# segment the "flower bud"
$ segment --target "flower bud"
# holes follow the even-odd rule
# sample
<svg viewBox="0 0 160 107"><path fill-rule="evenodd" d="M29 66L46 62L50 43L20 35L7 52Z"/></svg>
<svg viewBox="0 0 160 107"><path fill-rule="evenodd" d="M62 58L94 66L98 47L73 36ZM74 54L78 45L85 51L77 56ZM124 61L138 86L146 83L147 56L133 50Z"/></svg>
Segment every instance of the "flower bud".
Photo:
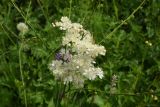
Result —
<svg viewBox="0 0 160 107"><path fill-rule="evenodd" d="M28 27L25 23L21 22L17 24L17 28L20 32L24 33L28 32Z"/></svg>

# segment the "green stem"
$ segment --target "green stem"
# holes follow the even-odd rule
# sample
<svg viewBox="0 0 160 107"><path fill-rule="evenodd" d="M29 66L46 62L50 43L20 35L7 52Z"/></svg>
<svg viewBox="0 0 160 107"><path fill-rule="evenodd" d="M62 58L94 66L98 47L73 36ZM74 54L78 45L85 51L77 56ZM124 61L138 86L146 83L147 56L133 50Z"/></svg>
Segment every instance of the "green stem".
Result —
<svg viewBox="0 0 160 107"><path fill-rule="evenodd" d="M19 61L20 71L21 77L23 88L24 99L25 103L25 107L27 107L27 100L25 87L24 78L22 67L22 60L21 56L22 46L23 45L21 41L19 51Z"/></svg>
<svg viewBox="0 0 160 107"><path fill-rule="evenodd" d="M140 9L141 9L142 5L144 4L146 0L143 0L143 2L130 14L126 19L121 22L121 24L120 24L110 33L102 40L98 43L100 44L106 40L106 39L110 39L115 32L123 25L134 16L135 13Z"/></svg>
<svg viewBox="0 0 160 107"><path fill-rule="evenodd" d="M132 96L136 96L149 95L159 95L160 91L150 92L143 92L139 93L141 92L133 93L112 93L104 91L93 89L81 88L77 88L79 89L72 89L66 92L66 94L72 92L70 91L84 90L89 90L93 92L93 93L97 92L98 93L109 95L117 95L117 96L121 95Z"/></svg>
<svg viewBox="0 0 160 107"><path fill-rule="evenodd" d="M37 0L38 3L41 9L44 16L47 21L49 20L47 19L49 19L47 14L43 8L42 4L40 0Z"/></svg>
<svg viewBox="0 0 160 107"><path fill-rule="evenodd" d="M12 43L13 45L17 45L15 43L8 33L5 29L3 25L1 24L2 29L9 39Z"/></svg>
<svg viewBox="0 0 160 107"><path fill-rule="evenodd" d="M73 0L70 0L70 4L69 13L69 19L71 15L72 1Z"/></svg>

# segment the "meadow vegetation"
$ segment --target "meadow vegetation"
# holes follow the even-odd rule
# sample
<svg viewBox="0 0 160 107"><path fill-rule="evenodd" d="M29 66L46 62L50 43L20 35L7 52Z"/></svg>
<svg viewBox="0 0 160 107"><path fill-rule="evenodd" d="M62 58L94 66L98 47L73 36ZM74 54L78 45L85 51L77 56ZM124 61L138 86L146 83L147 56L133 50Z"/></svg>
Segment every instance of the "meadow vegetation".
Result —
<svg viewBox="0 0 160 107"><path fill-rule="evenodd" d="M0 107L158 107L160 104L160 0L0 0ZM64 32L52 26L52 22L59 21L63 15L69 17L72 22L80 23L86 29L90 31L94 39L94 43L104 46L106 50L106 56L97 56L95 66L99 66L104 71L104 76L102 79L96 78L94 81L86 80L83 87L79 88L75 88L72 83L65 85L63 82L56 80L54 75L49 69L49 63L53 60L56 53L61 47L62 39L64 36ZM21 22L25 23L28 27L28 30L21 32L17 29L17 25Z"/></svg>

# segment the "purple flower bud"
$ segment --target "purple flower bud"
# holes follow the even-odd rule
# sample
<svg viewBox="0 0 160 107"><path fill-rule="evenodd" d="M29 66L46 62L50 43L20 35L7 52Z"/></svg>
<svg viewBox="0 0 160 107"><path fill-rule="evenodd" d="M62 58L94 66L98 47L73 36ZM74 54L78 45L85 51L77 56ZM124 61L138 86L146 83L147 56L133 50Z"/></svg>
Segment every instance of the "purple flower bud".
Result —
<svg viewBox="0 0 160 107"><path fill-rule="evenodd" d="M60 53L56 53L55 57L57 61L58 60L62 60L62 54Z"/></svg>

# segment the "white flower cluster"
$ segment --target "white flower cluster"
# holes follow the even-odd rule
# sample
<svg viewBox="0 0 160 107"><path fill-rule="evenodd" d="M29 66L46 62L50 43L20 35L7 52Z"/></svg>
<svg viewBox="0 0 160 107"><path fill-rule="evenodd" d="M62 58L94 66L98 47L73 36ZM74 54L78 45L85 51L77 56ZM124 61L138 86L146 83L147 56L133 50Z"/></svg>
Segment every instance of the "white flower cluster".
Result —
<svg viewBox="0 0 160 107"><path fill-rule="evenodd" d="M63 48L62 48L57 52L55 56L55 60L52 61L49 67L51 71L52 71L56 78L61 80L66 84L70 82L72 82L75 86L82 87L83 87L84 81L88 79L90 80L94 80L97 76L98 77L101 79L103 78L103 72L101 68L93 66L96 62L93 60L99 55L105 55L106 51L104 46L97 45L93 43L93 38L90 32L84 29L82 25L78 23L72 23L69 19L68 17L62 17L60 22L58 22L52 23L54 27L60 27L60 30L64 30L65 31L65 35L62 40L62 42Z"/></svg>

